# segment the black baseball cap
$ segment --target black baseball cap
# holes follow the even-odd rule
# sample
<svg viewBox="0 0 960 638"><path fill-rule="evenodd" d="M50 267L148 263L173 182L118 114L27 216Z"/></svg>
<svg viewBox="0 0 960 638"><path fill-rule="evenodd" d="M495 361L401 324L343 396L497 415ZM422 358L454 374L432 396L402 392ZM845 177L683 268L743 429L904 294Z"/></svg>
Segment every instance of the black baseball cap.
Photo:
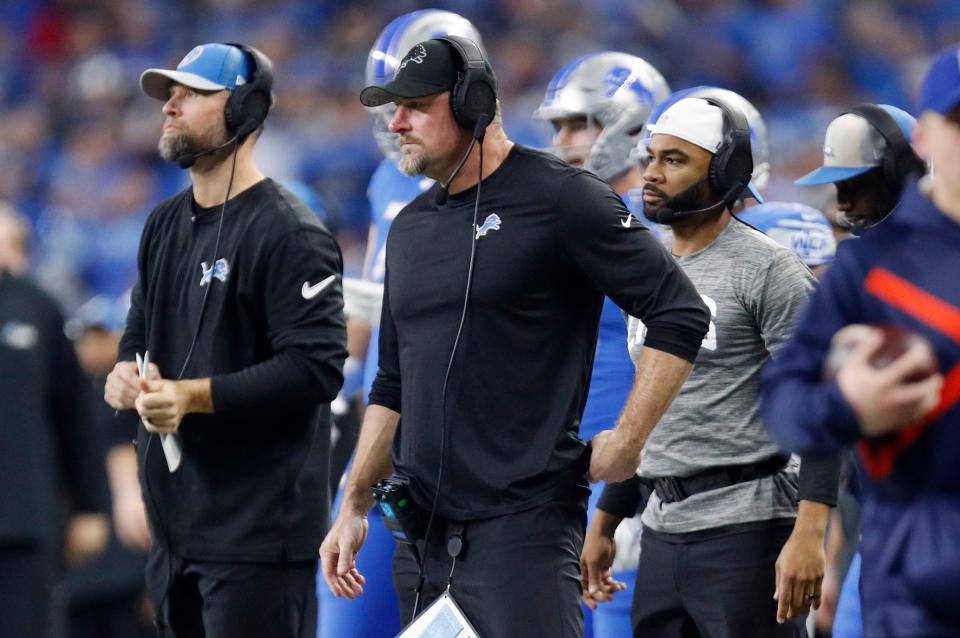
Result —
<svg viewBox="0 0 960 638"><path fill-rule="evenodd" d="M401 61L394 79L383 86L369 85L361 91L360 100L366 107L377 107L401 99L425 97L450 90L455 86L462 67L462 62L459 55L452 46L442 40L432 39L415 44Z"/></svg>

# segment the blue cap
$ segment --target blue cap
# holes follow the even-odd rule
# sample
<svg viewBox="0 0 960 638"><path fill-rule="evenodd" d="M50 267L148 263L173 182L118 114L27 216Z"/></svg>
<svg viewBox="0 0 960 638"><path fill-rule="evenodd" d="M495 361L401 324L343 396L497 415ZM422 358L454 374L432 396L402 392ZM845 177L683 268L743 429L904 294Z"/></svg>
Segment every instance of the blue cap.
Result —
<svg viewBox="0 0 960 638"><path fill-rule="evenodd" d="M823 166L794 181L799 185L820 185L840 182L860 175L882 164L884 156L888 151L888 145L880 131L861 115L854 113L843 113L830 122L827 128L823 148ZM909 142L917 121L908 113L900 109L889 105L879 104L878 106L890 115L898 125L905 139Z"/></svg>
<svg viewBox="0 0 960 638"><path fill-rule="evenodd" d="M251 65L247 55L237 46L219 43L209 43L194 47L181 61L175 70L168 70L151 68L143 72L140 78L140 86L145 95L165 101L169 98L170 86L175 83L203 91L233 90L252 80Z"/></svg>
<svg viewBox="0 0 960 638"><path fill-rule="evenodd" d="M955 45L938 54L923 81L921 88L919 102L919 112L932 111L945 115L949 114L952 110L960 104L960 46Z"/></svg>
<svg viewBox="0 0 960 638"><path fill-rule="evenodd" d="M744 210L736 215L739 219L764 233L779 244L791 249L809 268L832 262L836 251L836 241L831 227L825 216L816 209L799 203L785 202L769 202Z"/></svg>

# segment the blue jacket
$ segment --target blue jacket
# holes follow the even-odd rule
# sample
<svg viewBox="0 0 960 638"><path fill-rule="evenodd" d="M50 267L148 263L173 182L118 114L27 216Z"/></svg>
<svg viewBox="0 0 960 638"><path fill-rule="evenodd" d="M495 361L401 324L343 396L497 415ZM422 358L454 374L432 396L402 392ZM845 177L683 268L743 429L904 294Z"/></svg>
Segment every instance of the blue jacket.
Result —
<svg viewBox="0 0 960 638"><path fill-rule="evenodd" d="M960 446L960 266L960 225L942 213L911 183L893 216L862 239L844 242L835 261L802 315L792 339L766 368L761 388L761 414L772 438L788 450L803 454L825 454L856 443L868 479L864 489L862 528L864 633L868 636L928 636L957 635L960 627L960 504L960 473L957 469ZM834 382L822 382L822 367L833 333L853 323L898 325L922 333L932 343L946 381L939 406L925 420L881 441L862 441L856 416Z"/></svg>

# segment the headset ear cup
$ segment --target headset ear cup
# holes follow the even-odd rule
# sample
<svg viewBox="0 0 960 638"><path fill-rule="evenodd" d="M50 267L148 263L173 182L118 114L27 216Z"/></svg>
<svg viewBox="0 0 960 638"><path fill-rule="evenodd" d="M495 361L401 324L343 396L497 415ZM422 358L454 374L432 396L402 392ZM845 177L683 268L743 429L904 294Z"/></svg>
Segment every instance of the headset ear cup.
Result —
<svg viewBox="0 0 960 638"><path fill-rule="evenodd" d="M463 98L463 93L465 85L465 76L461 75L455 85L451 90L450 97L450 103L451 109L454 119L460 127L468 129L472 128L468 113L465 113Z"/></svg>
<svg viewBox="0 0 960 638"><path fill-rule="evenodd" d="M224 116L227 129L229 133L236 133L237 127L241 122L242 116L242 112L240 108L241 104L238 98L238 92L234 91L229 96L224 108Z"/></svg>
<svg viewBox="0 0 960 638"><path fill-rule="evenodd" d="M228 131L237 136L242 140L260 126L267 116L270 105L270 97L253 85L246 85L238 88L232 92L227 101L224 113Z"/></svg>
<svg viewBox="0 0 960 638"><path fill-rule="evenodd" d="M259 50L242 44L227 43L245 52L253 66L253 76L248 83L237 87L230 94L224 108L224 116L227 129L242 142L264 122L272 105L272 93L273 77L272 62Z"/></svg>
<svg viewBox="0 0 960 638"><path fill-rule="evenodd" d="M721 166L723 159L722 155L719 152L711 158L708 168L708 183L711 188L718 192L726 192L726 188L721 177L724 172Z"/></svg>
<svg viewBox="0 0 960 638"><path fill-rule="evenodd" d="M461 59L462 65L458 79L451 91L450 99L451 109L454 119L460 127L473 131L482 115L488 115L488 123L493 121L496 111L496 80L483 53L475 43L465 38L449 35L437 39L445 41L455 50Z"/></svg>
<svg viewBox="0 0 960 638"><path fill-rule="evenodd" d="M485 81L478 79L465 87L465 93L464 100L471 115L471 118L475 124L481 115L488 115L488 122L492 121L496 111L496 99L495 94L491 86Z"/></svg>

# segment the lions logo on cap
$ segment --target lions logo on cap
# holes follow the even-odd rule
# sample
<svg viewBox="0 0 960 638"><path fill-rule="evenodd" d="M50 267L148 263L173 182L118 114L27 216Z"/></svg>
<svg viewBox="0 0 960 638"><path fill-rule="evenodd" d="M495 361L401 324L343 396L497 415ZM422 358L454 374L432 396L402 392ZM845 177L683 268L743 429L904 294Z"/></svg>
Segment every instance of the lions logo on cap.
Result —
<svg viewBox="0 0 960 638"><path fill-rule="evenodd" d="M408 63L413 62L421 65L427 55L427 52L425 48L422 44L417 44L404 59L399 66L399 69L403 69Z"/></svg>
<svg viewBox="0 0 960 638"><path fill-rule="evenodd" d="M180 62L177 67L178 69L187 66L195 61L203 54L204 48L202 45L200 45L193 48Z"/></svg>

